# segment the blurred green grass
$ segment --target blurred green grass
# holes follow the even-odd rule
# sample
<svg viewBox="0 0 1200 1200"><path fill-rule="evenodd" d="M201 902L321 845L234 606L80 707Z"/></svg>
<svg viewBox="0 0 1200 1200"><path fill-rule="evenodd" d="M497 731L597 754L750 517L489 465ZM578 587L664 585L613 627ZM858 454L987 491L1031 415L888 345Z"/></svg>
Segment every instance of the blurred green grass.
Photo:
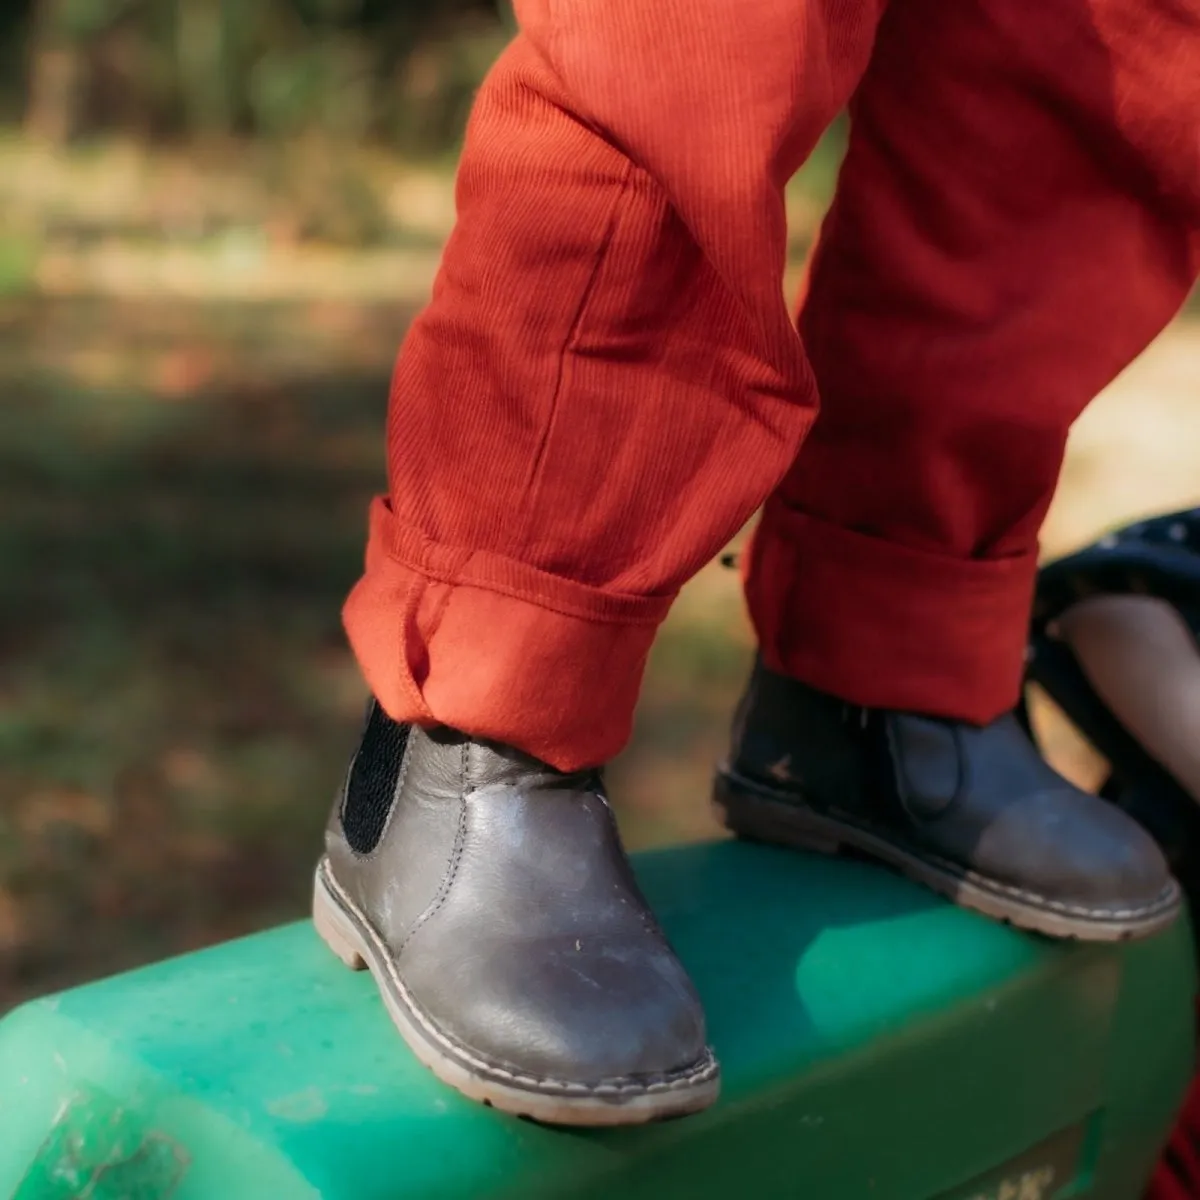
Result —
<svg viewBox="0 0 1200 1200"><path fill-rule="evenodd" d="M353 734L361 692L340 633L338 607L359 563L365 499L379 482L386 370L345 363L337 378L288 373L289 346L320 337L303 313L241 314L267 356L275 323L278 385L217 378L210 361L224 346L220 314L188 313L193 363L179 362L180 313L163 320L155 305L28 303L8 307L0 329L0 564L0 797L0 998L240 932L300 911L324 807ZM102 351L141 386L80 386L78 367ZM68 342L78 354L74 371L31 360L31 346ZM387 313L386 326L402 328L409 312Z"/></svg>

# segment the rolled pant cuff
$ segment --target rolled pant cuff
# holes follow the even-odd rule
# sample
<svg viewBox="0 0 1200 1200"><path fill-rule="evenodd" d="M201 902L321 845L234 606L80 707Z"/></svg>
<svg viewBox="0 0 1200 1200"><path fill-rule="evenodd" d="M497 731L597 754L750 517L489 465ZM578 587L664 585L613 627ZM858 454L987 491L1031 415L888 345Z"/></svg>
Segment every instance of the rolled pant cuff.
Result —
<svg viewBox="0 0 1200 1200"><path fill-rule="evenodd" d="M771 501L752 544L746 579L747 598L766 666L857 705L936 715L983 724L1013 707L1019 697L1037 560L1036 553L997 559L955 559L913 549L844 529Z"/></svg>
<svg viewBox="0 0 1200 1200"><path fill-rule="evenodd" d="M436 544L417 530L400 525L384 498L372 503L365 572L348 597L343 614L349 640L373 695L394 720L430 726L444 725L474 736L512 745L564 771L601 765L626 744L648 651L674 597L615 594L546 573L500 555Z"/></svg>

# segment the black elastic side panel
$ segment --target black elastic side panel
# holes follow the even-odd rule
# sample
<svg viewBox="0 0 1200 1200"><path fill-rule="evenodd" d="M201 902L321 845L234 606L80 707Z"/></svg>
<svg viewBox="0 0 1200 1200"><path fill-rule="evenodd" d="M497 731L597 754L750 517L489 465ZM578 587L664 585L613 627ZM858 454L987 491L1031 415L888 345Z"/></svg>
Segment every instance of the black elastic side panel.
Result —
<svg viewBox="0 0 1200 1200"><path fill-rule="evenodd" d="M342 813L343 830L349 844L356 853L367 854L376 847L383 833L395 796L396 788L408 738L409 727L393 721L377 703L373 703L364 734L351 768Z"/></svg>

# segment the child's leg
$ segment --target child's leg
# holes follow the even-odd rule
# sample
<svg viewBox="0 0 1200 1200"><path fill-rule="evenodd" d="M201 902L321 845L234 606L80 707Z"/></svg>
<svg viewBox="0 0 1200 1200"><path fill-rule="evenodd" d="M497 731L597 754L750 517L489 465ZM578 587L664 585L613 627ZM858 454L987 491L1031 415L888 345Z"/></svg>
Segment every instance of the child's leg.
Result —
<svg viewBox="0 0 1200 1200"><path fill-rule="evenodd" d="M1103 939L1150 934L1176 918L1180 901L1161 851L1131 818L1051 772L1011 714L1022 675L1040 526L1056 481L1071 420L1180 308L1200 264L1200 8L1167 0L895 0L881 22L873 59L855 99L848 156L812 268L800 326L822 396L822 413L787 479L770 499L750 556L747 590L764 660L741 707L731 767L718 784L727 822L740 832L796 844L853 846L978 910L1051 935Z"/></svg>
<svg viewBox="0 0 1200 1200"><path fill-rule="evenodd" d="M822 233L800 326L821 389L823 412L794 468L770 501L753 553L747 590L768 665L854 703L986 722L1014 704L1018 690L1041 523L1053 492L1070 424L1090 400L1160 331L1181 305L1200 267L1200 7L1161 0L1068 0L1032 5L1022 0L897 0L881 23L876 53L853 107L853 132L835 206Z"/></svg>
<svg viewBox="0 0 1200 1200"><path fill-rule="evenodd" d="M460 216L430 306L414 326L397 364L387 443L391 497L374 505L367 571L346 606L347 631L378 701L331 817L314 900L317 925L344 961L371 966L403 1037L439 1076L479 1100L545 1121L612 1124L685 1113L713 1102L718 1078L699 998L638 892L595 772L553 772L601 763L625 742L648 644L676 589L738 528L786 471L813 416L813 379L781 294L786 239L782 187L853 88L869 56L880 0L517 0L524 31L489 77L475 109L459 179Z"/></svg>
<svg viewBox="0 0 1200 1200"><path fill-rule="evenodd" d="M346 606L346 627L373 691L396 719L435 722L518 746L564 769L602 762L626 741L646 651L676 591L745 521L787 470L812 419L816 399L811 372L781 293L786 243L783 187L855 86L867 62L883 0L693 0L661 4L635 0L517 0L523 31L483 85L459 171L459 215L431 304L410 332L395 373L389 428L390 499L374 505L367 571Z"/></svg>

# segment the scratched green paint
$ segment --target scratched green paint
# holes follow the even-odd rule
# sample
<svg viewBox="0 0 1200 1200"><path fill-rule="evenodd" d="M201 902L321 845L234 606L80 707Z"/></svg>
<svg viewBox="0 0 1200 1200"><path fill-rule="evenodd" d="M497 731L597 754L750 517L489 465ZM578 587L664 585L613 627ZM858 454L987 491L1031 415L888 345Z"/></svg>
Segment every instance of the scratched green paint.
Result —
<svg viewBox="0 0 1200 1200"><path fill-rule="evenodd" d="M138 1113L94 1087L78 1089L63 1107L28 1172L14 1194L13 1200L170 1200L188 1168L188 1155L179 1145L160 1133L146 1129Z"/></svg>

